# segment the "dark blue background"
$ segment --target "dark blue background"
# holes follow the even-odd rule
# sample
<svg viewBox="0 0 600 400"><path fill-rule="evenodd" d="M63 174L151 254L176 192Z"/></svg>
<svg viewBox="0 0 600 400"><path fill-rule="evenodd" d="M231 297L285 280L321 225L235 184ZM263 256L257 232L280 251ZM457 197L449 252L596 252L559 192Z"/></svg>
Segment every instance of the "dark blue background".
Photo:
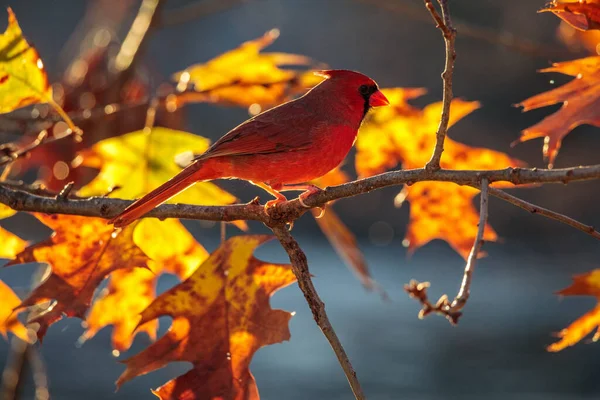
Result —
<svg viewBox="0 0 600 400"><path fill-rule="evenodd" d="M315 279L333 323L352 360L369 399L591 399L600 397L600 346L582 344L557 354L546 353L545 347L555 339L550 336L594 305L593 298L561 300L552 293L570 284L570 275L598 267L598 242L584 234L492 199L490 205L490 221L504 241L484 246L489 256L478 264L470 302L458 327L453 327L441 318L416 319L418 305L404 294L401 286L412 278L432 281L432 296L455 292L461 279L463 260L443 242L432 242L409 259L401 244L406 228L409 206L396 210L391 203L397 189L388 189L339 202L335 208L357 235L375 276L392 298L384 303L377 294L366 293L335 255L309 216L298 222L293 230L306 250ZM308 55L334 67L360 70L375 78L383 86L424 86L430 93L417 103L424 104L441 99L442 39L431 23L354 0L254 0L230 10L153 33L145 58L155 74L164 77L193 63L204 61L278 26L282 34L271 49ZM459 35L455 95L484 103L482 108L454 127L450 136L467 144L495 148L527 161L531 166L543 166L540 140L508 148L520 130L535 123L552 109L523 114L511 105L551 87L548 79L567 80L534 73L554 61L578 57L582 54L535 56ZM298 312L291 322L292 341L259 350L251 366L263 399L347 399L352 397L337 360L315 325L299 290L294 285L274 295L272 306ZM52 399L152 399L149 388L158 386L189 368L185 364L173 365L128 383L115 394L113 383L123 370L110 353L110 329L105 329L81 348L74 346L82 330L79 320L64 320L51 327L41 350L47 364ZM12 6L26 35L37 47L54 81L58 79L69 58L61 49L83 16L85 1L22 0L1 2ZM545 2L536 0L450 1L455 19L563 50L553 35L559 19L535 13ZM600 184L592 182L514 191L521 197L600 226L600 216L597 212ZM247 117L245 110L204 105L188 107L188 130L214 139ZM598 163L600 139L596 128L579 127L565 139L556 167ZM33 266L0 270L0 277L23 295L27 290ZM381 220L392 227L395 238L385 247L374 246L368 227ZM186 224L210 251L218 246L218 230L202 228L198 222ZM258 251L258 256L271 261L286 261L284 253L273 243ZM227 182L223 185L246 201L256 192L243 182ZM146 338L138 338L129 354L135 354L149 343ZM0 339L0 369L4 364L9 345ZM420 7L423 1L377 0ZM160 291L174 284L175 279L161 278ZM6 226L21 224L22 220L14 218L2 222ZM170 1L166 8L175 8L190 2ZM29 381L24 399L33 398ZM261 227L252 225L256 233L265 231ZM169 325L165 319L160 333Z"/></svg>

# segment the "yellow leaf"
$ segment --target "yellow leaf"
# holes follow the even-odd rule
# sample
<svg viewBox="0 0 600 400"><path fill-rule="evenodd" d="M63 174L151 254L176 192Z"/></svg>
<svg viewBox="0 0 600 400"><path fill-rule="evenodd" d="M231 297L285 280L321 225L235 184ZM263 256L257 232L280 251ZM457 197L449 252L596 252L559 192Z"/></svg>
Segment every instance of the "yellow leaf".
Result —
<svg viewBox="0 0 600 400"><path fill-rule="evenodd" d="M37 103L43 103L52 101L52 93L42 61L34 47L30 46L23 35L13 11L8 7L8 25L6 30L0 37L0 113L8 113L18 108Z"/></svg>
<svg viewBox="0 0 600 400"><path fill-rule="evenodd" d="M273 264L262 261L252 256L256 248L271 237L255 235L233 237L220 246L188 279L160 295L142 313L141 324L163 316L173 317L173 323L165 335L142 352L124 361L126 369L117 382L118 386L138 376L163 367L171 362L184 361L192 363L192 370L168 382L153 392L161 399L258 399L258 392L254 378L248 368L255 352L261 347L288 340L290 336L288 325L291 313L281 310L274 310L270 307L269 298L275 291L294 282L295 277L289 264Z"/></svg>
<svg viewBox="0 0 600 400"><path fill-rule="evenodd" d="M203 64L197 64L173 75L173 79L179 82L178 87L181 91L191 84L196 92L186 93L177 96L179 102L204 101L229 104L248 107L253 104L257 104L264 108L279 104L317 84L323 79L309 72L304 72L288 68L282 70L282 66L298 66L311 64L310 58L300 55L284 53L261 53L261 50L273 43L279 35L279 31L274 29L266 33L263 37L244 43L236 49L227 52Z"/></svg>
<svg viewBox="0 0 600 400"><path fill-rule="evenodd" d="M130 199L138 198L159 186L181 171L175 162L175 156L184 152L191 151L195 153L202 153L209 147L209 140L190 133L157 127L149 134L143 131L137 131L113 138L103 140L96 144L89 150L82 153L82 165L94 168L100 169L99 175L77 193L83 196L105 195L112 187L121 187L111 195L115 197ZM210 182L201 182L196 184L174 197L170 202L206 205L221 205L234 203L237 198Z"/></svg>
<svg viewBox="0 0 600 400"><path fill-rule="evenodd" d="M21 339L27 342L32 342L32 338L27 329L17 318L17 313L12 311L22 302L17 295L4 282L0 281L0 299L2 300L0 303L0 334L6 338L7 336L7 332L11 332Z"/></svg>
<svg viewBox="0 0 600 400"><path fill-rule="evenodd" d="M0 219L8 218L16 213L16 211L7 206L3 204L0 204Z"/></svg>
<svg viewBox="0 0 600 400"><path fill-rule="evenodd" d="M134 229L133 242L151 259L148 263L151 271L139 268L126 270L118 270L111 273L109 287L98 296L87 318L87 329L81 340L86 340L92 337L105 326L113 325L112 341L114 350L125 351L130 347L135 335L145 331L151 339L155 340L158 320L149 321L136 329L141 313L154 299L157 280L162 273L171 273L177 275L181 280L188 278L208 256L208 252L199 244L178 220L172 219L161 221L154 219L144 219L139 221Z"/></svg>

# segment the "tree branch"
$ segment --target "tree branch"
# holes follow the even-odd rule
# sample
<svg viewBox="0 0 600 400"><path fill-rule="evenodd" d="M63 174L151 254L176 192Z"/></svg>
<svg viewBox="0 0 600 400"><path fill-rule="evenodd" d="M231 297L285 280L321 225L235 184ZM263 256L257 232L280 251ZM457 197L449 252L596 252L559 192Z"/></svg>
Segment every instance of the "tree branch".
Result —
<svg viewBox="0 0 600 400"><path fill-rule="evenodd" d="M347 355L329 320L325 310L325 306L318 294L312 282L306 257L304 253L297 242L292 236L284 225L279 225L271 228L288 254L291 264L299 285L312 312L315 321L326 337L335 353L342 367L356 399L361 400L366 398L363 392L355 372Z"/></svg>
<svg viewBox="0 0 600 400"><path fill-rule="evenodd" d="M559 213L533 204L495 188L489 188L489 193L494 196L508 202L533 214L538 214L561 222L592 236L597 239L600 239L600 233L593 226L587 225L565 215Z"/></svg>
<svg viewBox="0 0 600 400"><path fill-rule="evenodd" d="M366 193L389 186L408 185L424 181L452 182L461 185L479 185L484 178L490 183L502 181L520 185L535 183L566 183L579 181L600 179L600 165L559 169L511 168L496 170L441 170L433 171L425 169L401 170L388 172L336 186L329 187L308 197L304 202L308 208L304 207L296 198L279 205L267 213L256 198L247 204L239 204L224 206L201 206L185 204L163 204L150 212L145 216L162 219L169 218L220 221L249 220L259 221L269 225L296 220L310 209L320 207L329 202ZM133 201L101 197L82 198L71 196L59 200L54 193L47 192L41 189L28 187L18 183L0 182L0 202L18 211L38 212L75 215L105 218L113 218Z"/></svg>
<svg viewBox="0 0 600 400"><path fill-rule="evenodd" d="M481 183L480 217L476 237L472 248L467 260L461 285L459 292L452 302L449 301L447 295L443 294L435 305L430 302L427 295L428 282L421 283L413 280L404 288L410 296L416 299L421 303L422 307L419 313L419 318L423 318L432 313L436 313L445 316L453 325L457 323L462 314L462 310L466 304L470 295L470 289L472 282L473 272L480 252L484 242L484 234L488 216L489 182L484 178Z"/></svg>
<svg viewBox="0 0 600 400"><path fill-rule="evenodd" d="M439 125L436 134L436 144L431 158L427 164L425 169L432 170L437 170L441 168L440 163L442 154L444 150L444 142L447 134L450 117L450 108L453 97L453 75L456 56L455 45L456 31L453 26L448 8L448 0L438 0L442 13L441 17L435 8L431 0L425 0L425 5L442 33L444 39L446 56L445 61L445 68L442 74L443 84L443 107Z"/></svg>

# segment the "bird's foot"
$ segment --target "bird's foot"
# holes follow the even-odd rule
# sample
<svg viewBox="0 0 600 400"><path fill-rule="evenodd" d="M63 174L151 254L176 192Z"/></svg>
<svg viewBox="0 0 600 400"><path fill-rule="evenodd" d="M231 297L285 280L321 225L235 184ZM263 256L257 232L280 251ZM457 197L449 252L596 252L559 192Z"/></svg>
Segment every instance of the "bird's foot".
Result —
<svg viewBox="0 0 600 400"><path fill-rule="evenodd" d="M280 204L287 201L287 198L283 197L284 198L279 198L272 200L266 202L264 207L265 211L265 212L269 212L269 210L278 205L279 204Z"/></svg>
<svg viewBox="0 0 600 400"><path fill-rule="evenodd" d="M313 185L309 185L309 187L308 185L305 192L304 192L299 195L298 200L303 207L307 208L311 208L310 206L306 205L305 201L312 195L323 191L318 187Z"/></svg>

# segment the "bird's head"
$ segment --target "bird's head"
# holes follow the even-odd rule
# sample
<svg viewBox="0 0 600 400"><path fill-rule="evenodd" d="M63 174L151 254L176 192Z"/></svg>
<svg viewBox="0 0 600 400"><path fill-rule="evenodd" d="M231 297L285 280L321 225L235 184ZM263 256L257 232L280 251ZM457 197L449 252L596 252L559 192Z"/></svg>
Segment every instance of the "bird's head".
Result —
<svg viewBox="0 0 600 400"><path fill-rule="evenodd" d="M360 73L348 70L324 70L316 72L316 74L327 78L322 84L328 86L328 89L335 93L339 98L344 100L352 105L361 107L363 111L363 118L370 108L389 105L389 101L379 89L377 83L367 76Z"/></svg>

